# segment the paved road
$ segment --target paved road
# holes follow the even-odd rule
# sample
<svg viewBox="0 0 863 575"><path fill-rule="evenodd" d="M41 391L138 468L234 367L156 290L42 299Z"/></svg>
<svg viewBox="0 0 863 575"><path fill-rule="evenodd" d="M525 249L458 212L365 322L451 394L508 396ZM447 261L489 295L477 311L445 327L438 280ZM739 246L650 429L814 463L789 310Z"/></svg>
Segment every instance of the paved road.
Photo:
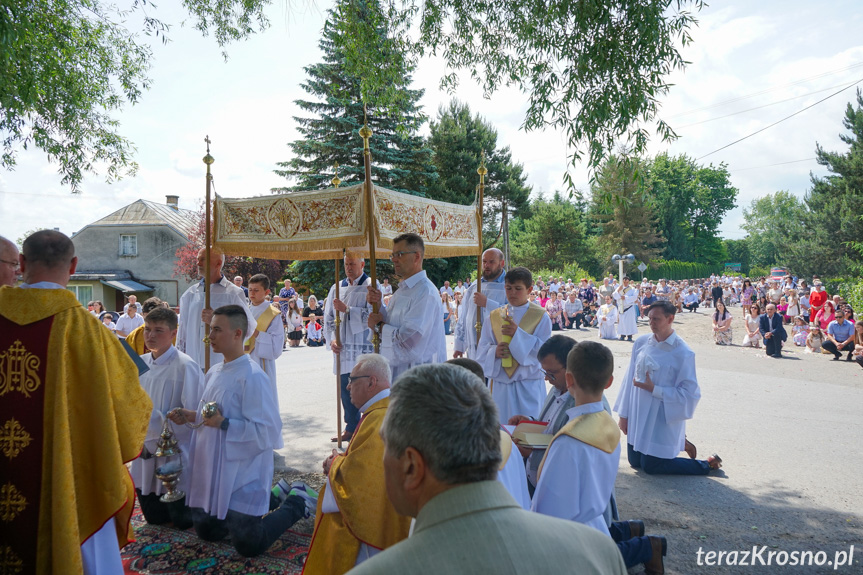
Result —
<svg viewBox="0 0 863 575"><path fill-rule="evenodd" d="M765 357L763 350L715 346L710 339L710 324L707 314L681 314L676 328L697 353L697 368L702 397L694 419L687 425L688 438L698 446L700 458L717 451L726 462L722 473L709 477L655 477L630 469L623 451L616 488L622 517L644 519L650 532L667 535L669 540L668 573L832 573L835 554L855 545L856 564L835 570L839 573L863 573L863 378L863 370L851 363L830 361L830 356L814 356L791 349L781 361ZM280 399L286 445L276 466L316 472L334 444L329 441L335 434L335 384L330 353L322 348L289 349L278 361ZM761 566L711 567L697 564L697 552L751 550L753 545L766 545L765 562L770 551L825 551L832 565L820 568ZM628 364L632 343L607 341L616 358L615 381L608 395L612 404ZM596 338L596 330L566 331L577 339ZM639 332L648 333L647 326L641 323Z"/></svg>

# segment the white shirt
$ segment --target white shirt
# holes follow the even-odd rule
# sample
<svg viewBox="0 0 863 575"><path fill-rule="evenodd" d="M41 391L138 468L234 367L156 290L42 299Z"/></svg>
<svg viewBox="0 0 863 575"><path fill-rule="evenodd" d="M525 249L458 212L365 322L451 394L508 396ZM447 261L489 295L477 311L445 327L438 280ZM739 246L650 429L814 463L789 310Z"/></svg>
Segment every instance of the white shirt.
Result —
<svg viewBox="0 0 863 575"><path fill-rule="evenodd" d="M389 306L380 308L385 322L381 331L381 343L380 352L390 361L393 373L393 381L402 373L417 365L445 362L447 358L445 333L440 311L440 295L437 289L427 276L424 269L401 282L399 288L390 300Z"/></svg>
<svg viewBox="0 0 863 575"><path fill-rule="evenodd" d="M628 419L628 430L627 441L638 452L660 458L669 459L676 457L683 447L685 439L685 421L692 418L701 396L695 369L695 354L675 331L664 342L658 342L653 334L642 336L634 342L629 368L624 378L614 409L620 416ZM659 366L649 370L651 380L655 386L652 394L632 384L639 362Z"/></svg>
<svg viewBox="0 0 863 575"><path fill-rule="evenodd" d="M136 314L134 318L124 313L124 314L119 317L116 323L115 331L122 333L122 337L129 335L129 333L138 327L144 324L144 319L140 314Z"/></svg>
<svg viewBox="0 0 863 575"><path fill-rule="evenodd" d="M203 369L205 365L205 356L208 346L203 343L205 331L201 316L205 301L203 279L189 287L180 298L180 308L179 325L177 339L177 348L190 356ZM211 284L210 303L213 310L223 306L232 304L241 306L246 312L248 320L247 337L251 335L256 328L256 322L247 306L247 301L243 290L232 283L223 276L218 283ZM211 366L223 361L223 355L209 350Z"/></svg>
<svg viewBox="0 0 863 575"><path fill-rule="evenodd" d="M248 354L264 371L268 376L272 385L273 401L279 405L277 380L276 361L282 354L285 341L285 331L279 314L270 323L266 330L257 334L254 349ZM264 300L260 305L249 305L252 315L257 320L272 304ZM284 447L280 444L279 448Z"/></svg>
<svg viewBox="0 0 863 575"><path fill-rule="evenodd" d="M155 454L167 413L175 408L180 407L194 411L198 409L204 386L204 375L198 365L187 355L178 351L173 345L157 359L151 353L143 354L140 359L151 369L139 377L141 385L154 403L144 445L149 453ZM145 495L152 493L162 495L165 491L163 485L154 475L155 469L171 460L163 458L139 459L132 460L130 472L136 486ZM169 423L179 445L183 470L180 476L179 489L188 492L191 472L189 459L192 431L188 426Z"/></svg>
<svg viewBox="0 0 863 575"><path fill-rule="evenodd" d="M268 512L274 465L273 451L281 441L282 422L279 415L279 406L272 402L269 378L246 354L228 363L218 363L208 371L201 404L213 401L218 403L222 415L230 420L228 430L203 426L194 431L191 444L191 482L187 500L188 507L198 507L217 519L224 519L229 509L248 515L261 516Z"/></svg>
<svg viewBox="0 0 863 575"><path fill-rule="evenodd" d="M620 445L610 454L566 435L561 435L549 448L533 498L531 509L536 512L585 524L605 533L609 533L603 513L608 505L615 483L620 455ZM566 411L570 421L582 415L601 412L604 408L600 401L573 407Z"/></svg>
<svg viewBox="0 0 863 575"><path fill-rule="evenodd" d="M476 351L477 337L475 324L477 307L473 301L473 296L476 290L476 282L467 287L462 298L462 303L458 315L458 319L455 330L454 347L455 351L465 352L467 357L476 360L477 356ZM504 277L505 279L505 271L501 271L500 275L495 280L489 281L481 280L481 293L487 296L486 306L482 308L481 320L483 325L488 322L490 311L498 308L506 303Z"/></svg>
<svg viewBox="0 0 863 575"><path fill-rule="evenodd" d="M380 289L382 294L382 296L388 295L392 295L393 293L393 289L392 285L387 283L388 284L385 284L381 285Z"/></svg>
<svg viewBox="0 0 863 575"><path fill-rule="evenodd" d="M355 365L357 358L361 355L373 352L367 320L372 308L366 301L368 291L367 287L371 284L371 278L364 273L352 283L346 278L340 282L339 299L348 307L348 311L340 315L340 338L342 349L340 354L341 364L341 374L350 373ZM324 329L327 348L331 349L330 344L335 342L335 310L333 303L335 296L335 283L330 289L326 301L324 316ZM338 367L336 354L333 354L333 373L337 375Z"/></svg>
<svg viewBox="0 0 863 575"><path fill-rule="evenodd" d="M526 510L530 510L531 502L522 457L514 442L510 439L512 446L507 461L503 462L503 467L498 471L497 480L502 483L513 498Z"/></svg>

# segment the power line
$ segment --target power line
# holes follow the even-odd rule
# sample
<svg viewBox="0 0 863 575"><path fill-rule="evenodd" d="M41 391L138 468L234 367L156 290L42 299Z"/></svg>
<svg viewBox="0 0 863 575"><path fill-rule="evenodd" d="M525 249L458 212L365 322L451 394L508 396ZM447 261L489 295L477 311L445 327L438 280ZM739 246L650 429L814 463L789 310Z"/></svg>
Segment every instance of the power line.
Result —
<svg viewBox="0 0 863 575"><path fill-rule="evenodd" d="M766 168L771 167L790 164L811 161L817 158L813 157L799 160L789 161L760 166L729 170L729 172L735 172Z"/></svg>
<svg viewBox="0 0 863 575"><path fill-rule="evenodd" d="M719 148L696 159L697 162L702 159L727 148L762 132L801 113L837 95L847 89L855 86L861 82L863 82L863 77L853 83L826 97L792 114L773 123L746 136Z"/></svg>
<svg viewBox="0 0 863 575"><path fill-rule="evenodd" d="M838 73L858 68L863 66L863 62L835 70L826 72L791 82L777 87L769 88L741 96L718 102L714 104L693 109L666 118L671 119L701 111L707 110L723 106L727 104L747 99L767 93L807 82L816 79Z"/></svg>

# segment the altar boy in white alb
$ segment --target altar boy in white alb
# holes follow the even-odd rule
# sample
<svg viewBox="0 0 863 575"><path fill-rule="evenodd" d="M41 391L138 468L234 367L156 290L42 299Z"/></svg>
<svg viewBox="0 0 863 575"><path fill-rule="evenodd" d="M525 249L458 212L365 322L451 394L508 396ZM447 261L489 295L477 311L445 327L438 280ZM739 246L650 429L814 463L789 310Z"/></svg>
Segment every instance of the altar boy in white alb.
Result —
<svg viewBox="0 0 863 575"><path fill-rule="evenodd" d="M192 525L185 499L169 503L163 503L158 499L167 490L155 476L155 469L167 462L158 460L154 456L167 413L178 407L193 410L197 409L204 388L204 375L198 365L187 355L177 350L172 343L177 331L178 318L174 311L159 306L148 313L144 326L144 343L150 352L140 357L150 369L140 377L140 384L153 401L153 408L142 454L132 462L130 472L134 481L143 514L148 523L159 524L173 522L176 528L185 529ZM184 470L181 474L178 489L189 493L189 455L192 430L182 425L173 425L173 432L181 453L175 459L179 458Z"/></svg>
<svg viewBox="0 0 863 575"><path fill-rule="evenodd" d="M273 468L273 449L281 443L282 424L277 405L271 399L271 385L268 377L243 350L247 327L245 306L231 305L215 309L211 322L210 343L214 351L224 355L224 362L214 365L207 374L205 387L201 401L202 405L212 402L218 406L214 414L202 419L201 414L186 409L174 410L169 417L178 424L201 419L202 426L194 430L191 443L191 480L187 499L197 535L206 541L219 541L229 535L238 553L248 557L262 554L287 529L310 512L302 496L290 495L271 513L262 518L270 509Z"/></svg>
<svg viewBox="0 0 863 575"><path fill-rule="evenodd" d="M276 360L281 356L285 340L285 334L284 327L281 321L279 307L266 300L266 295L270 293L269 284L269 278L263 274L256 274L249 279L249 308L257 323L256 328L250 337L246 340L245 348L251 359L262 368L269 378L272 386L273 401L278 405L278 395L276 365Z"/></svg>
<svg viewBox="0 0 863 575"><path fill-rule="evenodd" d="M535 418L539 416L546 394L544 375L537 357L538 350L551 334L551 320L543 308L528 301L528 295L533 284L532 272L523 267L516 267L505 274L505 289L508 305L499 308L490 314L489 321L483 324L480 341L477 347L477 358L490 384L492 395L498 408L500 423L506 424L511 416L519 414Z"/></svg>
<svg viewBox="0 0 863 575"><path fill-rule="evenodd" d="M638 290L630 285L630 280L628 276L623 276L621 285L616 288L612 295L617 305L619 313L618 318L618 327L617 331L621 341L627 339L632 342L632 336L637 334L638 330L637 325L637 320L636 305L638 297Z"/></svg>

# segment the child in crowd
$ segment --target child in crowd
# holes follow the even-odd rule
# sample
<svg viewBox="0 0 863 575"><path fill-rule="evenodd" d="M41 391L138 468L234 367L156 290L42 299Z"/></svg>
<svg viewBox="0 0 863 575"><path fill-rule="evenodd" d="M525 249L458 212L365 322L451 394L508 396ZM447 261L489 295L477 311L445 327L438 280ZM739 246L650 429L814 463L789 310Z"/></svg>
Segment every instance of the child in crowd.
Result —
<svg viewBox="0 0 863 575"><path fill-rule="evenodd" d="M102 324L109 329L112 333L115 332L116 324L112 321L113 319L111 314L107 312L104 312L101 318Z"/></svg>
<svg viewBox="0 0 863 575"><path fill-rule="evenodd" d="M822 353L823 335L817 322L811 322L809 332L806 341L807 353Z"/></svg>
<svg viewBox="0 0 863 575"><path fill-rule="evenodd" d="M154 476L158 466L173 464L171 460L158 459L154 457L167 414L175 408L197 410L204 387L204 375L195 361L172 345L178 330L178 320L176 312L160 306L148 311L143 328L144 345L150 351L140 357L150 369L140 377L140 384L153 401L153 409L141 455L131 463L130 473L133 479L143 515L148 523L157 525L172 522L177 529L185 529L192 526L191 513L186 504L185 498L169 503L160 502L160 496L166 491L162 483ZM188 494L190 477L189 456L192 430L183 425L174 425L173 432L181 454L174 459L183 465L178 488Z"/></svg>
<svg viewBox="0 0 863 575"><path fill-rule="evenodd" d="M613 382L614 359L611 350L599 342L581 341L568 353L565 377L567 392L575 398L575 405L566 411L569 420L554 437L537 472L538 480L531 507L536 512L582 523L610 535L617 544L628 569L642 563L647 574L664 573L663 557L666 553L667 543L664 537L643 535L644 525L642 521L629 521L606 523L603 513L609 501L618 470L620 455L620 431L612 416L602 406L603 393Z"/></svg>
<svg viewBox="0 0 863 575"><path fill-rule="evenodd" d="M584 321L584 325L592 327L597 327L597 317L598 306L596 302L593 302L585 312Z"/></svg>
<svg viewBox="0 0 863 575"><path fill-rule="evenodd" d="M511 416L521 414L535 418L539 416L546 394L544 375L537 357L538 349L551 336L552 322L544 308L527 300L533 284L532 273L525 267L515 267L505 274L505 291L508 304L491 312L489 321L484 322L477 350L477 359L482 366L498 408L500 424L506 424Z"/></svg>
<svg viewBox="0 0 863 575"><path fill-rule="evenodd" d="M792 328L792 338L795 345L801 347L805 347L809 332L808 327L805 322L803 316L797 316L794 320L794 325Z"/></svg>
<svg viewBox="0 0 863 575"><path fill-rule="evenodd" d="M316 318L315 320L307 323L307 345L310 347L315 347L324 345L322 334L322 327Z"/></svg>
<svg viewBox="0 0 863 575"><path fill-rule="evenodd" d="M787 317L788 309L788 304L786 296L782 296L779 303L776 307L776 311L781 315L783 319L783 323L790 323L790 318Z"/></svg>

